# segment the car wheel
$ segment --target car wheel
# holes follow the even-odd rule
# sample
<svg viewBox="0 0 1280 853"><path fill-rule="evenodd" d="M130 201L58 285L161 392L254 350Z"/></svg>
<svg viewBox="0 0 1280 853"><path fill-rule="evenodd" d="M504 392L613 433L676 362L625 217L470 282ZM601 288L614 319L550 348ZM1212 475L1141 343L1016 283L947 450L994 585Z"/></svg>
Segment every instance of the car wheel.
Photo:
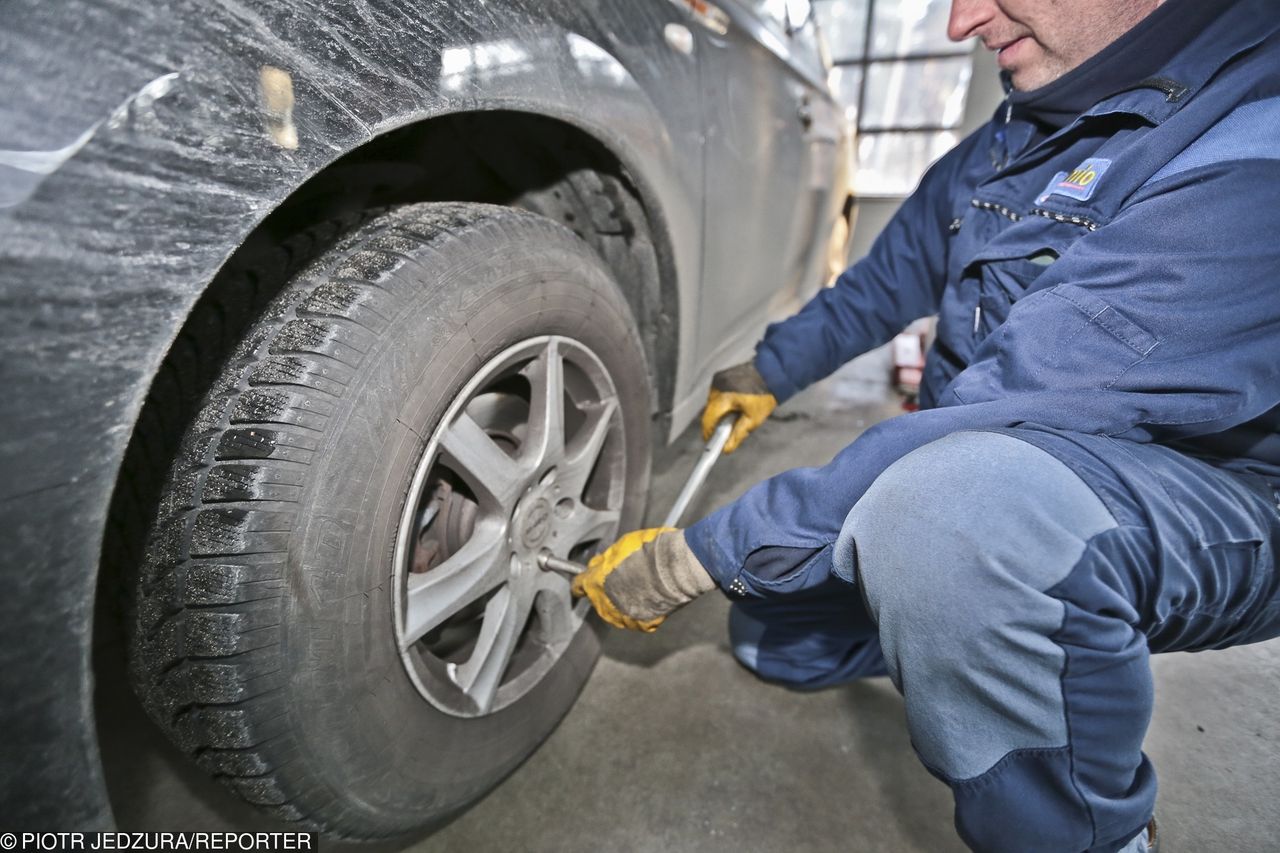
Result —
<svg viewBox="0 0 1280 853"><path fill-rule="evenodd" d="M573 702L599 653L585 603L571 598L568 577L538 568L539 553L581 560L638 521L648 483L650 382L633 317L605 267L585 243L549 219L507 208L453 203L415 205L388 211L361 226L294 279L251 330L222 372L183 444L168 480L142 572L131 658L136 688L150 714L181 748L252 804L343 838L384 838L432 826L479 797L519 763L548 735Z"/></svg>

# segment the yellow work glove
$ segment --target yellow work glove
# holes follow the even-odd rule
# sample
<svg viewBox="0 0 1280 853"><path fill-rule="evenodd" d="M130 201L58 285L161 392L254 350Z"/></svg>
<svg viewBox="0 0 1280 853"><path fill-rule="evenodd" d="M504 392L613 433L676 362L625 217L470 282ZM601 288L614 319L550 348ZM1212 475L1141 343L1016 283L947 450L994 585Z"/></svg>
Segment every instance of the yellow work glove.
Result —
<svg viewBox="0 0 1280 853"><path fill-rule="evenodd" d="M737 420L724 449L724 453L732 453L749 434L764 422L777 405L777 401L751 361L717 372L713 377L707 403L701 418L702 436L704 441L709 440L718 422L728 413L738 412Z"/></svg>
<svg viewBox="0 0 1280 853"><path fill-rule="evenodd" d="M574 577L571 588L574 595L587 597L604 621L616 627L647 632L654 632L669 613L715 587L715 583L688 547L682 532L674 528L651 528L629 532L603 552L590 560L586 571Z"/></svg>

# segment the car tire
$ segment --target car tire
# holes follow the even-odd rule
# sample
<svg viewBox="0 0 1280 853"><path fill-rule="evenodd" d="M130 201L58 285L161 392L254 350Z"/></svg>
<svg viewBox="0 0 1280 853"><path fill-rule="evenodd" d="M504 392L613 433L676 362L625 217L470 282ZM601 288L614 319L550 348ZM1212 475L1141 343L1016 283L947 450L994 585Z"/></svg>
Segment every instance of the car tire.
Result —
<svg viewBox="0 0 1280 853"><path fill-rule="evenodd" d="M601 260L574 233L529 212L479 204L414 204L375 216L295 277L238 346L185 437L165 487L140 574L130 663L136 690L154 721L205 769L264 811L340 838L383 839L438 825L487 791L527 757L572 705L599 654L591 621L525 559L548 540L563 504L594 516L593 540L560 545L561 555L580 557L640 520L649 475L651 382L629 307ZM458 474L452 501L472 514L471 529L451 546L432 539L426 574L418 572L422 539L414 538L420 512L442 518L422 492L425 473L454 476L443 455L480 377L491 376L499 401L525 406L522 388L537 388L535 365L562 357L564 386L577 382L580 403L567 389L562 415L600 426L600 456L589 475L602 503L590 506L586 489L572 501L517 500L507 531L511 578L445 622L470 632L473 658L496 598L539 585L510 666L520 654L532 661L519 677L504 674L473 698L457 674L468 666L403 633L415 598L405 591L432 573L449 567L484 524L481 492ZM533 457L536 390L526 393L529 422L501 447L518 469ZM555 468L521 475L551 500ZM553 644L542 603L551 601L560 619Z"/></svg>

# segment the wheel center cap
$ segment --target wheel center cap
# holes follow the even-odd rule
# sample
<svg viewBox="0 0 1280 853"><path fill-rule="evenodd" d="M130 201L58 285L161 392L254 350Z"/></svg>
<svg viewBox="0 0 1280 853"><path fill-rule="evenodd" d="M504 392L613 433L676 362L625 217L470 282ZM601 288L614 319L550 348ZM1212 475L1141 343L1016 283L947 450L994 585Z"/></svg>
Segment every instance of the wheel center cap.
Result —
<svg viewBox="0 0 1280 853"><path fill-rule="evenodd" d="M520 534L521 543L525 549L536 549L547 537L551 528L552 507L549 501L544 498L537 498L521 513Z"/></svg>

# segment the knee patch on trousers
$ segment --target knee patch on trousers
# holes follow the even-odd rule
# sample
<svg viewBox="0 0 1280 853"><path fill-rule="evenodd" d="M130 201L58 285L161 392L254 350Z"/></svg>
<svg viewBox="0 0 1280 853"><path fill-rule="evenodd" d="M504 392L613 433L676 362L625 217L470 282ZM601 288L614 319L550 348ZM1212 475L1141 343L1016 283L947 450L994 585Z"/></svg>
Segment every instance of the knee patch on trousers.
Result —
<svg viewBox="0 0 1280 853"><path fill-rule="evenodd" d="M877 622L888 669L907 699L908 725L920 757L937 773L952 781L977 777L1015 750L1064 747L1067 735L1060 680L1065 653L1050 637L1063 621L1063 604L1046 592L1072 572L1092 537L1117 525L1098 497L1060 461L1031 445L1002 433L960 432L918 449L894 463L879 477L845 519L837 549L856 555L857 580Z"/></svg>

